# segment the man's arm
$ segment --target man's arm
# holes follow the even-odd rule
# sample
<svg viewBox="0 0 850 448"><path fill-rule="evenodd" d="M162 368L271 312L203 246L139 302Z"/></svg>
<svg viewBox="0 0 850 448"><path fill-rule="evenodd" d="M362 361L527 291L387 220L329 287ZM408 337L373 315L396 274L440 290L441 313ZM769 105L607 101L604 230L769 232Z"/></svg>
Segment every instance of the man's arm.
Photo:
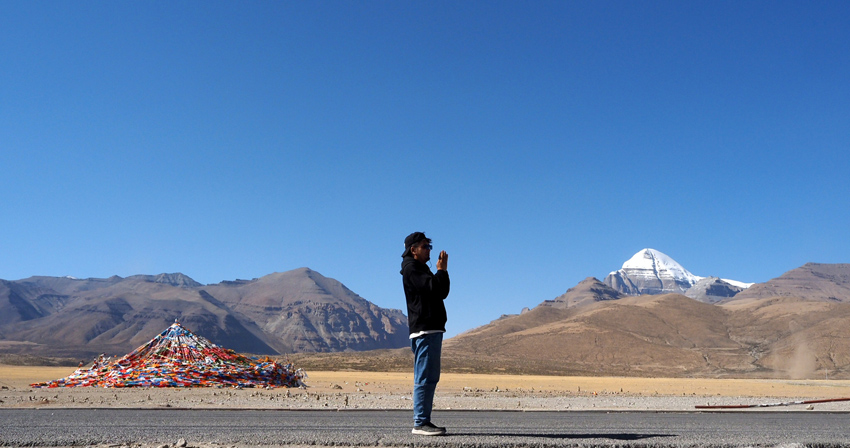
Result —
<svg viewBox="0 0 850 448"><path fill-rule="evenodd" d="M446 251L441 251L438 258L437 265L437 272L435 275L432 283L433 287L433 291L439 299L443 300L448 296L450 288L450 282L447 270L448 259L448 255Z"/></svg>

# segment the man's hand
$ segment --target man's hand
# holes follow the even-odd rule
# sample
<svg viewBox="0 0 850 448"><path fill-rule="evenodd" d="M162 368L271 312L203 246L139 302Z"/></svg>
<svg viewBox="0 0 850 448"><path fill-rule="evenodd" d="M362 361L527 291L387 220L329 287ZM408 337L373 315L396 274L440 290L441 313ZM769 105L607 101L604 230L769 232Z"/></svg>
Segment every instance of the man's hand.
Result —
<svg viewBox="0 0 850 448"><path fill-rule="evenodd" d="M448 255L445 251L441 251L438 258L436 266L437 270L441 270L446 271L447 269Z"/></svg>

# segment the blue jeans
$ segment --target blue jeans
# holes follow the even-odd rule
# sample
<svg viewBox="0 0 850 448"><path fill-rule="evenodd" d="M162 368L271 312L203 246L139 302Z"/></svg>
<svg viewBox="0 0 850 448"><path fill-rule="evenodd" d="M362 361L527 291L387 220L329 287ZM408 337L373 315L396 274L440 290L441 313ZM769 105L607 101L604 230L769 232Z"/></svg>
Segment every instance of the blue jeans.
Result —
<svg viewBox="0 0 850 448"><path fill-rule="evenodd" d="M436 386L439 381L441 368L440 364L443 333L433 333L424 335L411 340L411 346L414 356L414 385L413 394L414 426L420 426L431 421L430 420Z"/></svg>

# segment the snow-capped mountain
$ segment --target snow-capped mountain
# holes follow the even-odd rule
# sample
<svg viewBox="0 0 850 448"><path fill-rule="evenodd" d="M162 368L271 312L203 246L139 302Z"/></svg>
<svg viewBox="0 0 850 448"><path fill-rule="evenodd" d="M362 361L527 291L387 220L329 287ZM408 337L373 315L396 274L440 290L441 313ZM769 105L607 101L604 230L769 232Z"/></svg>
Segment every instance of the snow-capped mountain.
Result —
<svg viewBox="0 0 850 448"><path fill-rule="evenodd" d="M624 263L620 270L612 272L604 279L604 283L621 292L630 295L680 293L699 300L713 302L727 297L731 297L741 290L745 289L753 284L730 280L713 278L709 277L712 285L707 296L706 289L708 281L699 282L706 278L693 274L666 254L653 249L648 248L640 251Z"/></svg>

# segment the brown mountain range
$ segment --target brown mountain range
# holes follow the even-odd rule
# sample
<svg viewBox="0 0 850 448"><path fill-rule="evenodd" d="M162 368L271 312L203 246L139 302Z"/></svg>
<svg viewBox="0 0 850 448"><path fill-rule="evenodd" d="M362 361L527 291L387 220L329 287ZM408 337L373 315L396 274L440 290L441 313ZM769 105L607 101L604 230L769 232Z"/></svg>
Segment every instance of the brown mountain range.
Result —
<svg viewBox="0 0 850 448"><path fill-rule="evenodd" d="M242 352L265 354L379 349L401 347L407 343L407 321L402 311L380 308L355 294L339 282L305 268L249 280L226 282L205 286L182 274L141 275L124 278L115 276L105 279L82 279L47 277L36 277L15 281L0 280L0 352L55 356L91 357L99 353L124 354L148 341L176 319L192 330L223 346Z"/></svg>
<svg viewBox="0 0 850 448"><path fill-rule="evenodd" d="M558 297L523 313L504 317L445 341L444 364L446 371L591 375L802 378L850 378L850 348L843 330L850 324L850 264L809 264L717 303L702 302L678 294L625 296L591 276ZM406 347L406 321L400 311L379 309L338 283L306 268L247 281L237 281L203 286L180 274L80 280L39 276L14 282L0 281L0 346L4 351L52 354L107 352L124 353L145 341L177 317L189 327L223 345L242 351L271 353L300 352L296 359L306 368L410 369L410 349L375 350L371 348Z"/></svg>
<svg viewBox="0 0 850 448"><path fill-rule="evenodd" d="M588 278L559 298L546 302L525 313L497 320L446 341L444 352L451 363L479 364L514 372L589 375L663 376L697 376L850 378L850 345L844 331L850 324L850 265L807 264L720 304L705 303L677 294L617 297L619 293L594 278Z"/></svg>
<svg viewBox="0 0 850 448"><path fill-rule="evenodd" d="M748 298L792 297L805 298L811 300L850 301L850 264L832 264L808 263L803 266L787 272L780 276L765 283L756 284L733 297L738 300Z"/></svg>

